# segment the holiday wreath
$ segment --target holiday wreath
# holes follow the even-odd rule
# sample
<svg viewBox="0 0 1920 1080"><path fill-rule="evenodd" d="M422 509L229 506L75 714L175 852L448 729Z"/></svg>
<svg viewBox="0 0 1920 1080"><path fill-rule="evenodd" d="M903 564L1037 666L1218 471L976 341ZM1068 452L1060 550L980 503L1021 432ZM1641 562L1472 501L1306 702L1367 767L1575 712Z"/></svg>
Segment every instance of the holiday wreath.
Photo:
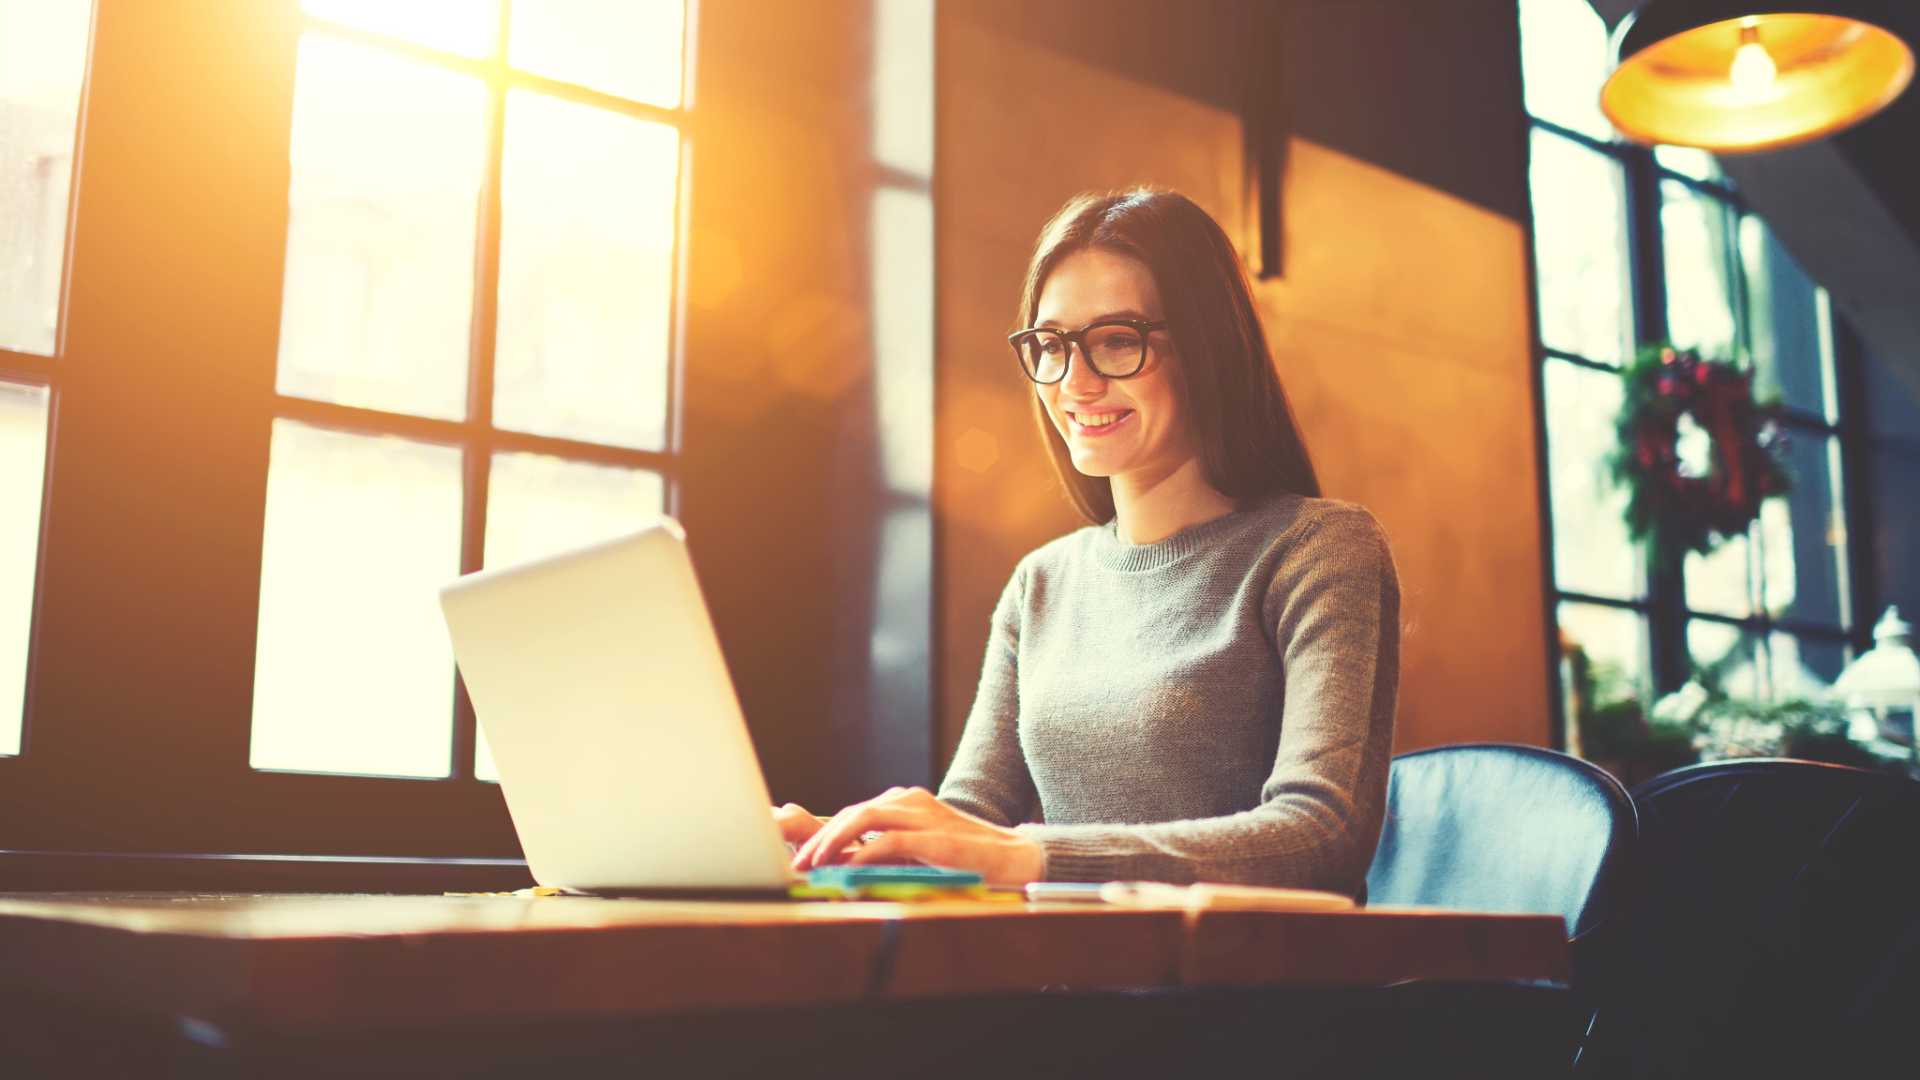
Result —
<svg viewBox="0 0 1920 1080"><path fill-rule="evenodd" d="M1751 372L1668 346L1645 346L1624 373L1625 397L1617 422L1619 445L1612 459L1614 475L1628 488L1627 522L1634 538L1649 541L1656 559L1676 560L1687 551L1709 552L1721 539L1743 534L1758 515L1763 499L1787 492L1790 478L1774 455L1781 438L1775 425L1778 403L1755 401ZM1707 440L1707 456L1687 453L1682 439Z"/></svg>

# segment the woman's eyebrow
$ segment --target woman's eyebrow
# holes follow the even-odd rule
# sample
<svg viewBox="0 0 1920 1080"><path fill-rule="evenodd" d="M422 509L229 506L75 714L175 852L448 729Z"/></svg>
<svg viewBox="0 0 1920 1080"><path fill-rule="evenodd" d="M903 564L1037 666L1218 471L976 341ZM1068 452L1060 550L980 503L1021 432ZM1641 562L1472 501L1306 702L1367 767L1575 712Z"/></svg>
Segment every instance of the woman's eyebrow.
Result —
<svg viewBox="0 0 1920 1080"><path fill-rule="evenodd" d="M1099 315L1083 324L1089 326L1101 322L1126 319L1142 321L1155 321L1144 313L1130 308L1124 308ZM1035 325L1039 327L1054 328L1064 328L1064 324L1052 319L1047 319Z"/></svg>

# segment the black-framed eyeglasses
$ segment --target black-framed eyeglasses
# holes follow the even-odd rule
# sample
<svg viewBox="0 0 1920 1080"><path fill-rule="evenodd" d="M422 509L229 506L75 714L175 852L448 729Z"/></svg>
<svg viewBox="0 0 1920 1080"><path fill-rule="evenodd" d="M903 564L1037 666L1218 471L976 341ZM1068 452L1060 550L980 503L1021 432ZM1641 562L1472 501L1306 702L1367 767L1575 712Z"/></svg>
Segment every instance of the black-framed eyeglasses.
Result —
<svg viewBox="0 0 1920 1080"><path fill-rule="evenodd" d="M1166 323L1123 319L1095 322L1077 331L1041 327L1022 330L1008 337L1026 376L1039 385L1057 383L1065 377L1070 362L1071 346L1078 345L1082 356L1095 372L1106 378L1123 379L1137 375L1145 365L1149 334L1166 328Z"/></svg>

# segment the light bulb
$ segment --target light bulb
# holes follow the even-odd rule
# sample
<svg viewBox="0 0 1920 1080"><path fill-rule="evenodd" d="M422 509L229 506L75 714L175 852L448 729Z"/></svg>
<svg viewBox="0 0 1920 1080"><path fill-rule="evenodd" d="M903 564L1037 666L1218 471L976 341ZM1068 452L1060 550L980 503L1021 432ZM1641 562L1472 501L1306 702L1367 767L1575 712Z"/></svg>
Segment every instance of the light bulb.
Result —
<svg viewBox="0 0 1920 1080"><path fill-rule="evenodd" d="M1732 85L1743 97L1754 98L1764 95L1773 88L1777 75L1777 64L1758 39L1757 26L1748 25L1741 28L1741 42L1731 63L1729 75Z"/></svg>

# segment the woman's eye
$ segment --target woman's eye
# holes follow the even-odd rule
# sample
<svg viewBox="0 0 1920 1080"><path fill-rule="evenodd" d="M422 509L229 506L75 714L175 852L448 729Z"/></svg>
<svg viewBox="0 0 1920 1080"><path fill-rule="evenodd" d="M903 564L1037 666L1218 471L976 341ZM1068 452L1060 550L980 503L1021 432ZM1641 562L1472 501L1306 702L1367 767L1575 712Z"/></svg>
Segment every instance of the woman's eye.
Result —
<svg viewBox="0 0 1920 1080"><path fill-rule="evenodd" d="M1064 344L1059 339L1049 337L1041 342L1040 351L1043 355L1051 358L1059 356L1064 349Z"/></svg>

